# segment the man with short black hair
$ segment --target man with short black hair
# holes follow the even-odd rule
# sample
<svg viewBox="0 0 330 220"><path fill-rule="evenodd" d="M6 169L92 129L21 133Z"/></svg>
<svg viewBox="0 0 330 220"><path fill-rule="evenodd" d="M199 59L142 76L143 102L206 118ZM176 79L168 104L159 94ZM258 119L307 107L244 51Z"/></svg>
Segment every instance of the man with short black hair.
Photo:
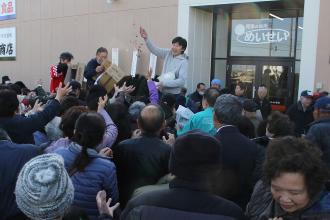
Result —
<svg viewBox="0 0 330 220"><path fill-rule="evenodd" d="M170 152L171 151L170 146L166 144L159 138L161 130L165 127L165 117L164 113L160 107L155 105L148 105L142 109L138 118L138 126L141 131L141 137L133 139L129 139L121 142L113 148L114 154L114 161L117 168L117 172L121 206L124 207L127 202L130 198L134 190L142 186L156 184L159 179L168 173L168 164Z"/></svg>
<svg viewBox="0 0 330 220"><path fill-rule="evenodd" d="M187 106L191 111L195 113L199 112L203 110L202 101L204 93L205 93L206 87L204 83L201 82L197 84L196 91L188 96L189 97L188 99Z"/></svg>
<svg viewBox="0 0 330 220"><path fill-rule="evenodd" d="M96 57L90 60L87 65L85 69L84 76L87 80L87 86L90 87L93 85L94 85L96 78L105 71L104 67L102 66L101 65L103 61L107 59L108 55L108 52L106 48L102 47L101 47L97 49L96 53Z"/></svg>
<svg viewBox="0 0 330 220"><path fill-rule="evenodd" d="M179 129L176 134L181 135L189 131L194 130L196 129L212 135L216 135L216 130L213 123L213 107L216 101L216 99L220 96L220 92L218 89L214 88L210 88L205 91L205 93L203 96L202 104L204 110L193 115L180 131Z"/></svg>
<svg viewBox="0 0 330 220"><path fill-rule="evenodd" d="M175 37L172 41L172 45L171 49L160 48L156 47L148 37L147 31L140 26L140 33L141 37L145 40L146 44L151 53L155 54L158 58L164 59L163 70L162 68L161 79L157 85L161 91L165 94L169 93L175 95L178 97L180 93L182 87L184 87L186 82L188 67L188 59L184 52L187 47L187 42L184 38L180 37Z"/></svg>

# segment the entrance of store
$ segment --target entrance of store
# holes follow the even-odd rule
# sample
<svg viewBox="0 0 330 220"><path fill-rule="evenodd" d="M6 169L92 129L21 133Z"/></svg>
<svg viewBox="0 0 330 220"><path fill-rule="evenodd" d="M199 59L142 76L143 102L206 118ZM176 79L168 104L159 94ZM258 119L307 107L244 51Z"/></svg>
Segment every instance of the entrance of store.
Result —
<svg viewBox="0 0 330 220"><path fill-rule="evenodd" d="M293 69L294 61L286 59L285 60L267 59L262 60L258 59L234 59L229 61L228 65L227 74L227 84L232 91L234 91L235 87L238 82L242 82L246 84L247 87L246 96L251 99L257 96L257 88L261 85L265 85L268 89L268 98L272 104L273 110L285 111L288 106L293 103L293 98L294 78Z"/></svg>

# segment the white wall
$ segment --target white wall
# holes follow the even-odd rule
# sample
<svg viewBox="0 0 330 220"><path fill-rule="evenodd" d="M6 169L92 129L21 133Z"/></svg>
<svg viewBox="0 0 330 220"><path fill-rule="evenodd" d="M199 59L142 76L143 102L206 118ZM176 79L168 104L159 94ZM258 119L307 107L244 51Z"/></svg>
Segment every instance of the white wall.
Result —
<svg viewBox="0 0 330 220"><path fill-rule="evenodd" d="M209 84L210 82L210 73L211 61L212 39L212 25L213 13L194 8L190 8L190 12L189 33L189 39L188 43L189 47L189 68L187 84L188 91L192 92L195 90L197 83L202 82Z"/></svg>

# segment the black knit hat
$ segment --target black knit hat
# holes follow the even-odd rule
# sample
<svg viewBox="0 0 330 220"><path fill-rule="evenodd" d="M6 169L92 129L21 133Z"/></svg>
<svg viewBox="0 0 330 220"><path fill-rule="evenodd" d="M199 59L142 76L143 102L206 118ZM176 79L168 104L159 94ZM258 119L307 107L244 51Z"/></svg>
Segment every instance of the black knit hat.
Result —
<svg viewBox="0 0 330 220"><path fill-rule="evenodd" d="M206 177L208 173L212 173L217 170L221 169L221 155L222 147L219 141L214 137L204 133L195 130L185 134L177 139L173 147L170 158L169 167L170 172L179 178L184 180L191 181L200 181L202 177Z"/></svg>

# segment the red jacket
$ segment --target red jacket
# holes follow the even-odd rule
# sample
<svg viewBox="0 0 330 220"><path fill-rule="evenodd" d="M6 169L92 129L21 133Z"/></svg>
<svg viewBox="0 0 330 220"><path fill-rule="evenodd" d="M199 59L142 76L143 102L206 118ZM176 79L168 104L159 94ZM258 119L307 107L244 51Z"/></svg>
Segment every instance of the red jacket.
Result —
<svg viewBox="0 0 330 220"><path fill-rule="evenodd" d="M50 91L51 93L55 93L56 92L56 88L58 88L59 84L62 83L62 87L63 87L66 85L64 84L65 74L61 72L62 73L58 73L57 70L57 65L51 65L50 70L50 75L51 79L50 86Z"/></svg>

